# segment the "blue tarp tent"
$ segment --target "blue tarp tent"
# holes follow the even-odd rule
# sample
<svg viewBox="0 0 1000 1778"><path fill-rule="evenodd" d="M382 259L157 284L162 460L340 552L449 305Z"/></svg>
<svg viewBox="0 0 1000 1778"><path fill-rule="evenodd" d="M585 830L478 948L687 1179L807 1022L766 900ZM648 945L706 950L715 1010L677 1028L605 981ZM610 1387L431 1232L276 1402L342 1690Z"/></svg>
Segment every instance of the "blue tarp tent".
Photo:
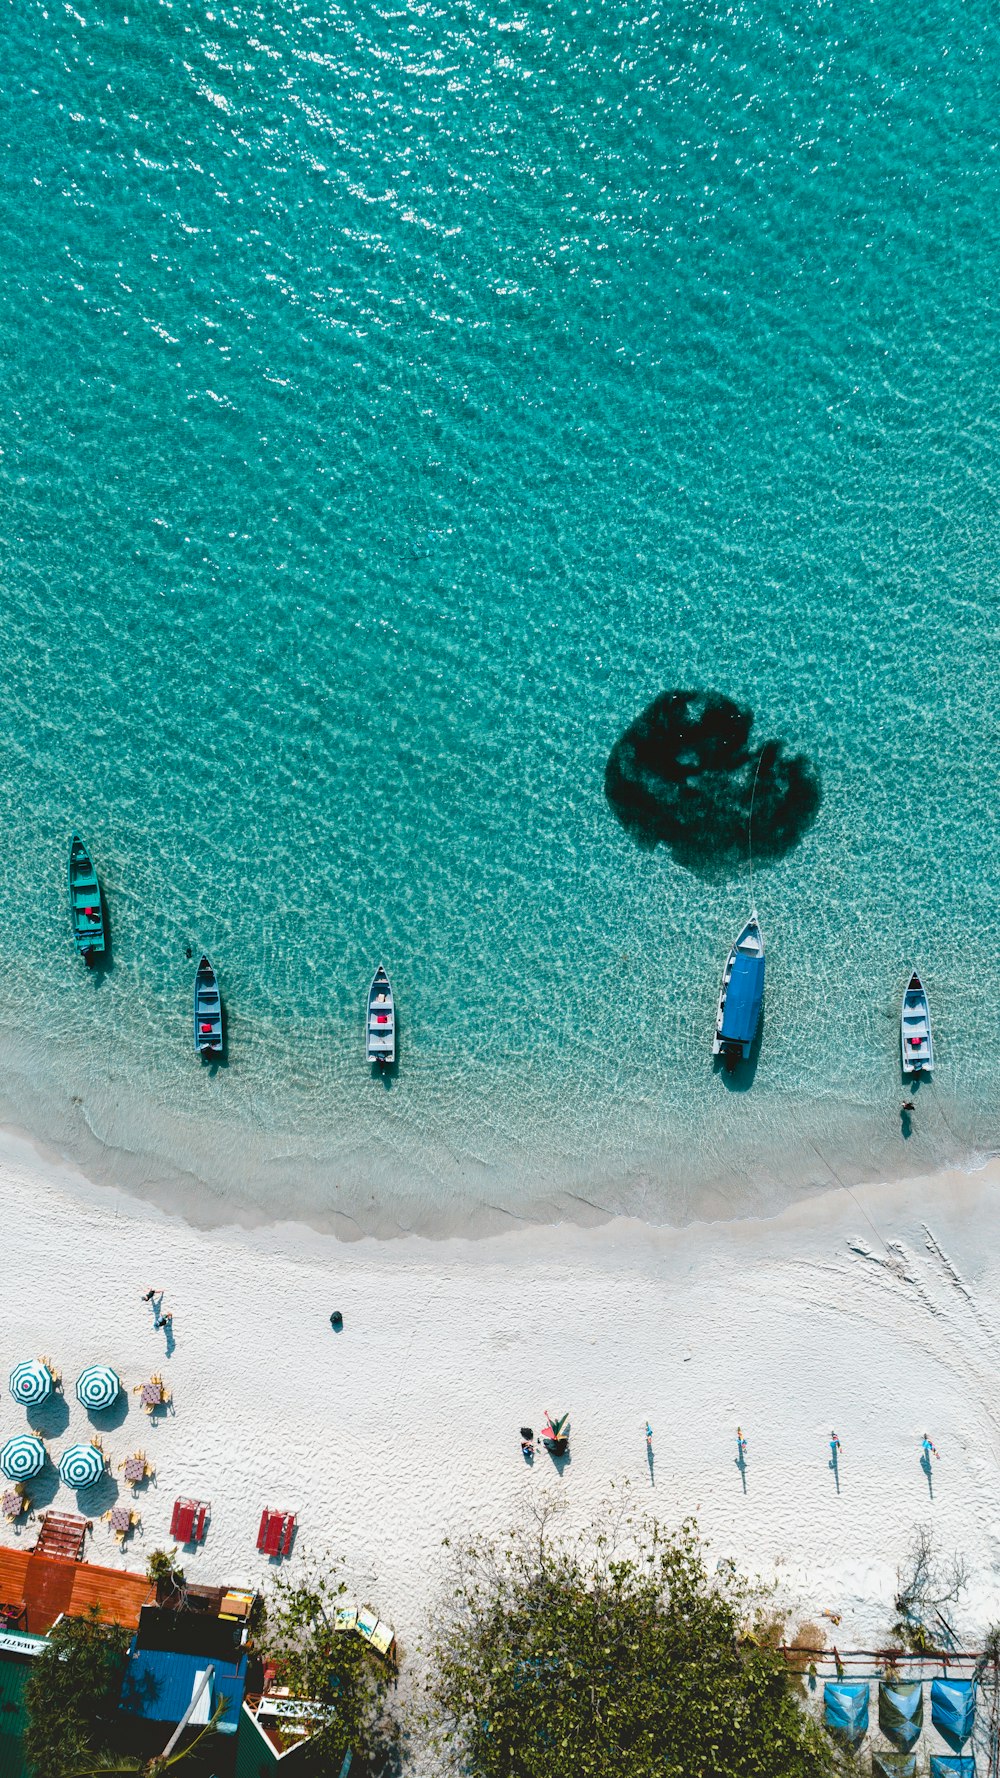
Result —
<svg viewBox="0 0 1000 1778"><path fill-rule="evenodd" d="M913 1746L919 1737L923 1723L923 1687L920 1681L887 1681L880 1682L878 1708L880 1729L899 1749L907 1750Z"/></svg>
<svg viewBox="0 0 1000 1778"><path fill-rule="evenodd" d="M916 1778L916 1753L876 1750L872 1754L872 1778Z"/></svg>
<svg viewBox="0 0 1000 1778"><path fill-rule="evenodd" d="M930 1761L930 1778L975 1778L976 1772L975 1762L973 1756L932 1755Z"/></svg>
<svg viewBox="0 0 1000 1778"><path fill-rule="evenodd" d="M931 1691L932 1722L944 1740L958 1753L972 1732L974 1717L974 1688L971 1680L937 1678L933 1681Z"/></svg>
<svg viewBox="0 0 1000 1778"><path fill-rule="evenodd" d="M739 950L735 958L726 996L721 1033L724 1041L751 1043L756 1033L764 989L765 959Z"/></svg>
<svg viewBox="0 0 1000 1778"><path fill-rule="evenodd" d="M825 1719L827 1728L852 1743L861 1739L867 1731L869 1720L869 1685L865 1682L826 1681L824 1689Z"/></svg>

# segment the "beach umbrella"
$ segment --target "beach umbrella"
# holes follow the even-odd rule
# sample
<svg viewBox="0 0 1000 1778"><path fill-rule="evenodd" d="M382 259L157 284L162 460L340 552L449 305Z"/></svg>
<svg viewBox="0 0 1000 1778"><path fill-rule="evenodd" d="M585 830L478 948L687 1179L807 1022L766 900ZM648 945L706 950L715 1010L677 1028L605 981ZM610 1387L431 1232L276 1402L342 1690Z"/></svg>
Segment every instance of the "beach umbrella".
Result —
<svg viewBox="0 0 1000 1778"><path fill-rule="evenodd" d="M90 1411L107 1409L116 1401L121 1388L120 1379L114 1370L107 1366L95 1365L83 1371L76 1381L76 1395L79 1402Z"/></svg>
<svg viewBox="0 0 1000 1778"><path fill-rule="evenodd" d="M64 1452L59 1462L59 1473L62 1481L69 1487L80 1490L90 1487L100 1479L105 1469L105 1460L102 1452L92 1444L79 1443L69 1446Z"/></svg>
<svg viewBox="0 0 1000 1778"><path fill-rule="evenodd" d="M38 1474L44 1466L46 1458L45 1447L39 1438L26 1434L11 1437L0 1450L0 1468L10 1480L27 1480Z"/></svg>
<svg viewBox="0 0 1000 1778"><path fill-rule="evenodd" d="M22 1405L29 1406L37 1405L46 1399L52 1391L53 1384L52 1377L47 1365L41 1360L30 1360L19 1364L11 1371L9 1379L9 1387L12 1397Z"/></svg>

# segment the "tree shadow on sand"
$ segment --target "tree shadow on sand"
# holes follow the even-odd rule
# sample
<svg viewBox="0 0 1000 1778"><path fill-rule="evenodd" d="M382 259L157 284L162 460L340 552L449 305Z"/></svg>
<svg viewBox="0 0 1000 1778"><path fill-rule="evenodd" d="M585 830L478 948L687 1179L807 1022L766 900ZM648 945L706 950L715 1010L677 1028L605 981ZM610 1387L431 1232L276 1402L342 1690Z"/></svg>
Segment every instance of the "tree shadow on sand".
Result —
<svg viewBox="0 0 1000 1778"><path fill-rule="evenodd" d="M746 862L749 816L753 805L753 856L759 863L779 858L800 840L818 812L821 797L819 775L805 754L787 755L782 741L773 739L751 745L754 712L717 692L676 689L661 693L626 730L612 748L605 770L605 796L620 823L643 848L666 844L679 864L704 876L723 876Z"/></svg>

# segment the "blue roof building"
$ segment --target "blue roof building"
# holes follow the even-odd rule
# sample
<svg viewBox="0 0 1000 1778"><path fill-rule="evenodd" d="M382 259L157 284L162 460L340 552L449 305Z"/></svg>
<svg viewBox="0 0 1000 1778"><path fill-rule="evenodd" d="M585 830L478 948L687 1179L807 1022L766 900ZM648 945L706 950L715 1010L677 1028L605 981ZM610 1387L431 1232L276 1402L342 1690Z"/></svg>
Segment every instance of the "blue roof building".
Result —
<svg viewBox="0 0 1000 1778"><path fill-rule="evenodd" d="M139 1648L135 1638L130 1649L120 1707L123 1714L162 1724L178 1725L189 1708L197 1685L208 1666L214 1667L212 1680L202 1693L190 1721L192 1726L207 1723L221 1703L222 1710L215 1724L217 1732L233 1734L237 1731L244 1692L247 1656L243 1651L235 1662L170 1650Z"/></svg>

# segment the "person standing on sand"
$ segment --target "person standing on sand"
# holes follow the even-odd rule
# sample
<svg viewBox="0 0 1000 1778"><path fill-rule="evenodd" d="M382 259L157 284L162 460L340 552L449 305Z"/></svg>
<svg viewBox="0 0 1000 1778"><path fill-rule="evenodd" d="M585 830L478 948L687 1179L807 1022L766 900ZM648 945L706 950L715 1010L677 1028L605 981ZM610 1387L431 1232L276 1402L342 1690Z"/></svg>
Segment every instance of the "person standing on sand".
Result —
<svg viewBox="0 0 1000 1778"><path fill-rule="evenodd" d="M169 1327L172 1323L172 1313L169 1312L164 1314L154 1321L154 1329L160 1329Z"/></svg>
<svg viewBox="0 0 1000 1778"><path fill-rule="evenodd" d="M157 1296L158 1292L156 1288L151 1289L143 1296L142 1301L145 1303L149 1303Z"/></svg>

